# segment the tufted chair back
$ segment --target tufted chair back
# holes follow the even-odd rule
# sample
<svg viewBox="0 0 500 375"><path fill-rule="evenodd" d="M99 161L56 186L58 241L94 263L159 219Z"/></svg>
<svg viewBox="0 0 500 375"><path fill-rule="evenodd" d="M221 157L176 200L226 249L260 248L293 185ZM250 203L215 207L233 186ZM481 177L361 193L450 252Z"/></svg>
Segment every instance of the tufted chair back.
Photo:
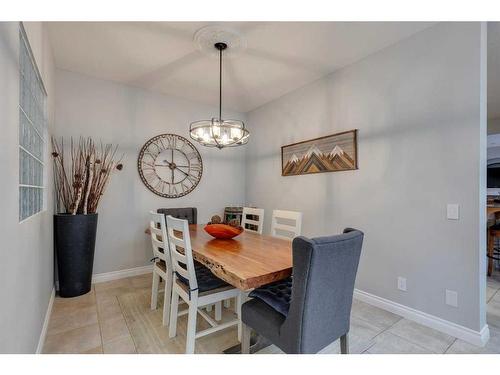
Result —
<svg viewBox="0 0 500 375"><path fill-rule="evenodd" d="M347 228L343 234L310 239L300 236L293 239L293 270L292 293L290 307L287 317L280 330L287 347L285 351L289 353L315 353L349 331L352 302L355 281L361 250L364 235L361 231Z"/></svg>
<svg viewBox="0 0 500 375"><path fill-rule="evenodd" d="M184 208L161 208L156 211L166 216L170 215L171 216L178 219L187 220L189 224L197 224L197 208L193 207L188 207Z"/></svg>

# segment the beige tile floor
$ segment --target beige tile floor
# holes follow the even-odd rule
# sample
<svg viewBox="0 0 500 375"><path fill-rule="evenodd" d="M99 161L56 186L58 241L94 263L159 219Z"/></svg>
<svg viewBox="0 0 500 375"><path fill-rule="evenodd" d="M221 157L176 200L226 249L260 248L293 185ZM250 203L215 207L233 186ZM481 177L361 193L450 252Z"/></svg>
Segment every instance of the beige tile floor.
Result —
<svg viewBox="0 0 500 375"><path fill-rule="evenodd" d="M151 274L140 276L96 284L88 294L80 297L67 299L56 297L54 304L43 353L80 353L84 354L113 353L183 353L185 344L186 316L179 317L177 338L170 339L166 328L162 326L162 300L159 296L159 309L150 310ZM488 280L487 294L488 308L488 321L490 328L491 339L484 348L477 347L450 336L418 324L386 311L356 300L353 302L350 337L350 353L500 353L500 275ZM236 327L196 340L196 353L221 353L224 349L237 344ZM339 344L337 340L321 353L339 353ZM223 309L223 320L233 319L234 315L233 309ZM273 345L264 349L260 353L282 353L279 349ZM207 328L207 323L203 319L198 318L198 329Z"/></svg>

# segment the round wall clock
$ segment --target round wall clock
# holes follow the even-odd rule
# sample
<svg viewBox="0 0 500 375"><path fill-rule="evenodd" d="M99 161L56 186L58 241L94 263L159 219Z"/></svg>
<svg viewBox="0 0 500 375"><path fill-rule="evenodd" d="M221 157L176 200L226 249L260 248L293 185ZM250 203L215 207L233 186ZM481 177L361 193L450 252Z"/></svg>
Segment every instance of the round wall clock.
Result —
<svg viewBox="0 0 500 375"><path fill-rule="evenodd" d="M154 193L160 196L168 198L177 198L185 195L193 191L198 184L201 178L203 170L202 158L195 146L187 139L178 135L172 134L163 134L152 138L144 144L139 154L138 161L138 170L141 178L146 187Z"/></svg>

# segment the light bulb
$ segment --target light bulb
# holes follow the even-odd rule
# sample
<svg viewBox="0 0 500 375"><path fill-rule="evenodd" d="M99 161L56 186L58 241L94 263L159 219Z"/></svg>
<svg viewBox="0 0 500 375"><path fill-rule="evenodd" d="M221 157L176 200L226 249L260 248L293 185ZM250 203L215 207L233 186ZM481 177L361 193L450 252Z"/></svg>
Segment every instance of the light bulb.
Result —
<svg viewBox="0 0 500 375"><path fill-rule="evenodd" d="M200 140L204 138L204 133L205 135L203 128L202 129L201 127L196 130L196 135L199 140Z"/></svg>
<svg viewBox="0 0 500 375"><path fill-rule="evenodd" d="M241 138L242 134L242 133L241 129L237 128L231 128L231 139L235 141L239 140Z"/></svg>
<svg viewBox="0 0 500 375"><path fill-rule="evenodd" d="M210 136L208 132L207 130L207 132L203 132L203 139L207 144L210 140Z"/></svg>

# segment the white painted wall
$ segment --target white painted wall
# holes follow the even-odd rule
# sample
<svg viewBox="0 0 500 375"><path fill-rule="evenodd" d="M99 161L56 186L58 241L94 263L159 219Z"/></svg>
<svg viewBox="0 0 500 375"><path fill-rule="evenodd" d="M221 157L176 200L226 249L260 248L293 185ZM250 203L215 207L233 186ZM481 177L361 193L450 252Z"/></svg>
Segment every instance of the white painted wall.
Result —
<svg viewBox="0 0 500 375"><path fill-rule="evenodd" d="M145 142L152 137L164 133L174 133L188 138L189 123L195 120L213 117L217 112L215 108L107 81L95 79L67 71L57 70L56 79L57 96L54 135L69 137L90 136L98 141L118 143L124 155L124 170L114 175L98 209L99 215L98 232L94 265L94 273L102 273L147 265L152 256L150 239L144 233L147 223L148 211L163 207L181 207L194 206L198 208L198 219L200 223L207 222L213 214L222 214L224 207L230 204L240 204L244 201L245 175L245 147L217 150L196 145L203 158L204 170L200 183L192 193L177 199L162 198L149 191L140 180L137 168L138 153ZM226 117L245 118L239 113L228 113Z"/></svg>
<svg viewBox="0 0 500 375"><path fill-rule="evenodd" d="M53 286L52 205L51 193L47 195L47 210L19 224L18 202L19 164L18 134L19 122L19 24L15 22L9 23L2 22L0 26L0 100L0 198L1 209L0 222L0 302L0 353L35 353ZM40 23L25 23L25 28L48 94L49 132L53 122L54 112L53 59L46 28ZM51 179L50 168L47 168L46 186ZM45 159L50 161L47 148Z"/></svg>
<svg viewBox="0 0 500 375"><path fill-rule="evenodd" d="M485 194L486 125L485 112L485 52L481 47L481 23L441 23L316 82L293 92L247 114L253 135L247 151L246 201L265 209L265 232L269 232L272 209L298 210L303 212L303 235L310 236L334 234L349 226L361 229L366 236L356 284L359 289L478 331L485 325L484 297L484 252L484 229L479 224L484 223L485 209L480 200ZM280 146L354 128L359 128L359 170L289 177L281 177ZM460 203L461 221L447 221L446 215L446 203ZM459 308L445 305L445 289L458 291ZM408 292L397 291L397 276L407 277Z"/></svg>

